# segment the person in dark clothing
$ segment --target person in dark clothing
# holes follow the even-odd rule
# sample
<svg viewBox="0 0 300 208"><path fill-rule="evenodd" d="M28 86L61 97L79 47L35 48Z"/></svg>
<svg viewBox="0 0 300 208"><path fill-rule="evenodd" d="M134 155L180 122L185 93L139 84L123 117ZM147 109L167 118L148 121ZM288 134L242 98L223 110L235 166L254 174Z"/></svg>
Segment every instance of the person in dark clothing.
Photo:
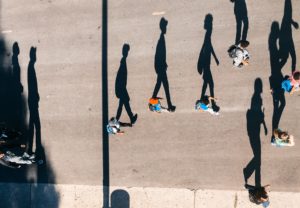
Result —
<svg viewBox="0 0 300 208"><path fill-rule="evenodd" d="M166 60L166 48L165 39L164 35L166 34L168 21L164 18L161 18L160 23L161 34L157 44L155 56L154 67L157 74L157 80L153 93L152 98L156 98L161 86L161 84L163 84L165 91L168 106L168 110L171 112L175 112L176 106L172 105L171 98L170 99L169 85L167 75L167 68L168 66Z"/></svg>
<svg viewBox="0 0 300 208"><path fill-rule="evenodd" d="M115 85L115 93L117 98L119 98L119 104L116 116L118 122L121 116L123 105L124 105L130 119L132 125L136 122L138 114L133 114L129 103L130 99L127 89L127 68L126 59L128 55L130 48L129 44L124 44L123 47L122 52L123 56L121 60L119 69L117 75Z"/></svg>
<svg viewBox="0 0 300 208"><path fill-rule="evenodd" d="M283 63L283 65L285 65L290 55L291 56L291 60L292 66L291 64L292 71L293 73L296 69L296 54L292 33L292 25L295 29L299 29L299 24L293 20L292 15L292 1L290 0L285 0L284 11L284 15L282 19L280 31L279 41L280 51L280 57Z"/></svg>
<svg viewBox="0 0 300 208"><path fill-rule="evenodd" d="M36 149L35 153L39 156L38 152L41 145L41 127L39 113L39 103L40 97L38 91L38 86L36 74L35 70L36 56L36 49L35 47L31 47L30 52L30 59L28 67L28 96L29 118L29 126L28 141L29 143L27 147L27 151L25 151L29 154L32 154L33 143L34 133L35 131L36 143Z"/></svg>
<svg viewBox="0 0 300 208"><path fill-rule="evenodd" d="M14 109L11 115L13 117L15 129L22 130L24 121L23 123L24 114L23 109L24 111L23 102L23 87L21 83L21 70L18 59L20 52L19 46L17 42L14 42L12 49L13 53L12 58L12 76L13 80L11 90L12 101L11 104L11 108Z"/></svg>
<svg viewBox="0 0 300 208"><path fill-rule="evenodd" d="M261 184L261 142L260 135L261 125L263 125L266 136L268 131L266 125L264 118L264 114L263 101L261 95L263 91L263 84L261 78L256 78L254 88L254 93L251 100L251 106L246 115L247 121L247 132L249 137L249 141L253 152L253 157L251 160L243 170L245 185L251 176L255 171L255 186L260 188Z"/></svg>
<svg viewBox="0 0 300 208"><path fill-rule="evenodd" d="M211 56L213 55L214 58L217 65L219 65L219 61L215 53L211 42L211 38L213 27L213 17L211 14L207 14L205 18L204 24L204 28L206 32L203 45L201 49L198 61L198 71L201 75L203 72L203 84L201 96L201 100L204 96L206 92L207 86L209 86L210 92L210 96L214 98L214 84L211 69Z"/></svg>
<svg viewBox="0 0 300 208"><path fill-rule="evenodd" d="M284 109L286 104L285 98L284 91L281 86L282 82L284 81L284 77L282 73L282 69L284 65L284 60L280 58L280 49L278 49L277 44L279 37L280 31L278 22L274 21L271 26L271 29L268 41L269 47L270 60L271 72L271 76L269 77L270 87L271 92L273 100L273 108L272 127L272 131L273 131L279 127L279 123ZM273 138L273 134L271 140L273 141L274 137Z"/></svg>
<svg viewBox="0 0 300 208"><path fill-rule="evenodd" d="M238 44L240 40L247 40L247 36L249 23L248 18L246 0L229 0L234 3L234 12L236 19L236 34L235 43ZM243 25L243 29L242 31L242 27Z"/></svg>

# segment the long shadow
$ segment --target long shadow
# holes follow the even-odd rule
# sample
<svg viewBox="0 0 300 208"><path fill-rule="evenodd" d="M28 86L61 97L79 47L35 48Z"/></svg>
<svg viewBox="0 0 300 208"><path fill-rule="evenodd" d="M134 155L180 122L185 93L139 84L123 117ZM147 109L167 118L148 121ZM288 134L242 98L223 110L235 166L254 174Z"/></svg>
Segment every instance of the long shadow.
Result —
<svg viewBox="0 0 300 208"><path fill-rule="evenodd" d="M168 22L163 16L160 21L160 28L161 32L160 37L157 44L155 56L154 65L155 70L157 75L157 79L155 87L153 92L152 97L157 97L157 95L160 89L162 83L164 88L166 96L168 106L168 110L169 109L173 111L175 110L175 106L172 105L169 88L169 84L167 76L167 70L168 66L166 60L166 52L165 35L167 31L167 26Z"/></svg>
<svg viewBox="0 0 300 208"><path fill-rule="evenodd" d="M33 185L32 189L35 189L35 193L40 193L37 195L32 195L33 201L37 207L50 207L59 208L59 203L60 197L56 190L54 186L50 185L47 186L39 185L40 183L47 184L55 184L55 175L52 168L50 163L46 159L46 153L44 147L42 143L41 134L41 123L39 113L39 104L40 98L38 88L38 83L36 73L35 64L37 60L37 54L36 56L37 48L32 46L29 53L30 60L28 66L27 80L28 82L28 97L29 119L29 124L27 136L28 139L26 148L28 153L32 153L33 147L33 141L35 141L35 153L37 161L43 161L43 164L37 165L35 170L36 174L36 178L28 178Z"/></svg>
<svg viewBox="0 0 300 208"><path fill-rule="evenodd" d="M35 164L28 166L25 165L17 169L11 169L6 167L0 166L0 183L22 183L15 187L16 190L24 186L23 183L30 183L32 187L29 194L32 194L30 198L32 201L26 204L21 200L11 200L11 198L6 195L0 195L1 206L6 207L30 207L30 203L36 203L37 207L47 206L56 208L59 207L59 195L54 186L49 186L46 190L43 184L41 187L38 183L55 183L55 175L51 166L51 164L46 162L46 154L41 141L41 129L38 106L39 101L37 79L34 64L36 60L36 49L31 47L30 54L30 60L28 68L28 102L30 119L29 124L29 128L27 128L25 105L25 97L23 94L23 87L21 81L21 68L18 60L18 56L20 53L20 49L17 42L14 43L12 49L13 54L11 67L8 66L8 62L3 59L7 58L2 55L4 54L8 54L5 47L4 40L0 38L2 53L0 56L1 63L0 70L0 81L5 80L5 82L1 82L0 90L1 96L5 102L1 102L0 110L5 114L1 114L1 120L8 128L15 129L21 132L23 136L22 143L27 144L26 150L30 150L29 153L32 152L32 140L34 132L36 136L36 149L35 147L36 160L43 160L43 164ZM25 152L19 147L12 150L20 153ZM17 193L17 198L27 193ZM39 190L34 191L35 187ZM1 145L0 149L4 149Z"/></svg>
<svg viewBox="0 0 300 208"><path fill-rule="evenodd" d="M108 90L107 67L107 46L108 42L107 40L108 34L107 36L108 31L107 27L108 17L108 7L107 0L102 0L102 152L103 174L103 178L102 182L103 186L103 208L109 208L110 189L109 188L110 183L109 168L109 136L107 130L106 132L106 127L108 123Z"/></svg>
<svg viewBox="0 0 300 208"><path fill-rule="evenodd" d="M261 95L263 88L262 80L260 78L256 78L254 85L254 93L251 100L251 106L246 115L247 121L247 130L251 147L254 155L252 159L243 170L245 182L247 185L248 180L255 171L255 186L260 188L261 184L261 147L260 132L261 124L263 124L264 129L267 136L267 128L264 119L264 110L262 110L263 103L262 100Z"/></svg>
<svg viewBox="0 0 300 208"><path fill-rule="evenodd" d="M295 71L296 65L296 54L292 33L292 26L297 29L299 28L299 27L298 23L293 20L292 15L292 1L290 0L285 0L284 11L284 13L281 24L279 40L280 52L280 57L282 60L284 66L287 61L290 54L292 61L292 67L291 65L292 72Z"/></svg>
<svg viewBox="0 0 300 208"><path fill-rule="evenodd" d="M130 48L131 47L127 44L123 44L122 54L123 56L121 60L119 69L116 77L115 86L115 93L117 98L119 98L119 104L116 116L116 118L119 122L121 115L123 106L124 106L130 119L132 125L133 124L134 124L137 118L137 114L133 114L129 103L130 99L127 89L127 66L126 59L127 59Z"/></svg>
<svg viewBox="0 0 300 208"><path fill-rule="evenodd" d="M247 9L246 0L229 0L234 3L234 12L236 19L236 35L235 42L237 45L239 41L242 40L247 40L247 35L249 26L248 15Z"/></svg>
<svg viewBox="0 0 300 208"><path fill-rule="evenodd" d="M271 69L271 75L269 78L270 86L272 94L273 100L273 108L272 127L272 131L273 133L274 129L278 128L281 116L285 107L286 102L285 99L284 91L281 87L281 84L284 79L284 77L282 73L282 69L285 62L281 59L280 52L277 46L277 41L279 38L280 31L279 30L279 23L275 21L274 21L271 26L271 30L269 36L268 44L269 44L270 63Z"/></svg>
<svg viewBox="0 0 300 208"><path fill-rule="evenodd" d="M28 84L28 97L29 119L29 126L28 133L27 138L28 136L27 151L30 154L34 153L33 152L32 148L33 149L34 136L35 134L36 151L36 155L39 159L40 156L37 148L41 146L41 126L39 112L39 102L40 98L38 90L38 86L36 74L35 70L36 56L36 48L32 47L31 46L29 57L30 55L30 60L28 66L28 74L27 78Z"/></svg>
<svg viewBox="0 0 300 208"><path fill-rule="evenodd" d="M211 14L207 14L204 21L204 28L206 32L203 44L199 55L197 67L199 74L202 75L203 73L203 83L201 95L200 100L204 97L206 92L207 86L209 86L210 94L210 96L214 97L214 83L211 70L211 55L213 55L217 65L219 65L219 61L214 51L211 41L211 37L213 29L213 17ZM218 108L213 100L212 105L213 103L213 108Z"/></svg>

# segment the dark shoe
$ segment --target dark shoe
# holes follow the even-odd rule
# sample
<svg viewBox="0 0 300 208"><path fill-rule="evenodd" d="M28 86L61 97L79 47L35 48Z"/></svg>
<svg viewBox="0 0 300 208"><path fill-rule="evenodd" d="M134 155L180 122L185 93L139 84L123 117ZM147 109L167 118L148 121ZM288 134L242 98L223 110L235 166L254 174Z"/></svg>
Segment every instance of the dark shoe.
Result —
<svg viewBox="0 0 300 208"><path fill-rule="evenodd" d="M136 113L131 119L131 125L132 125L136 122L138 115Z"/></svg>
<svg viewBox="0 0 300 208"><path fill-rule="evenodd" d="M176 106L170 106L168 109L169 112L175 112Z"/></svg>
<svg viewBox="0 0 300 208"><path fill-rule="evenodd" d="M218 106L217 105L215 101L212 101L212 107L213 111L218 112L220 111L220 107Z"/></svg>

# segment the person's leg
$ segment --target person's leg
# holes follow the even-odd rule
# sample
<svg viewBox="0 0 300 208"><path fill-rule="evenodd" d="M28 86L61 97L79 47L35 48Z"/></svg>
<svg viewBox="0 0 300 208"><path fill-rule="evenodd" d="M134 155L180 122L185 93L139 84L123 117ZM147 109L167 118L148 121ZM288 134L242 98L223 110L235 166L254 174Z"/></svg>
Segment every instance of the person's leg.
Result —
<svg viewBox="0 0 300 208"><path fill-rule="evenodd" d="M30 109L29 122L28 136L27 134L28 138L26 146L26 151L28 154L32 154L33 153L32 148L33 150L33 144L34 128L34 120L31 110Z"/></svg>
<svg viewBox="0 0 300 208"><path fill-rule="evenodd" d="M280 119L286 104L284 93L282 90L279 92L274 92L273 95L273 106L274 106L272 122L272 130L277 129L279 126Z"/></svg>
<svg viewBox="0 0 300 208"><path fill-rule="evenodd" d="M200 99L202 99L205 95L206 90L207 86L207 82L204 78L203 83L202 90Z"/></svg>
<svg viewBox="0 0 300 208"><path fill-rule="evenodd" d="M243 29L242 36L242 40L247 40L247 36L249 24L248 17L246 17L248 16L244 17L243 22Z"/></svg>
<svg viewBox="0 0 300 208"><path fill-rule="evenodd" d="M129 101L125 101L123 102L128 115L130 119L131 121L133 117L133 114L130 106Z"/></svg>
<svg viewBox="0 0 300 208"><path fill-rule="evenodd" d="M169 85L167 77L167 76L166 72L164 75L163 73L162 80L165 92L166 98L167 100L168 108L171 108L173 106L171 101L169 89Z"/></svg>
<svg viewBox="0 0 300 208"><path fill-rule="evenodd" d="M235 44L238 44L240 40L241 34L241 30L242 22L240 18L236 18L236 33Z"/></svg>
<svg viewBox="0 0 300 208"><path fill-rule="evenodd" d="M210 96L213 97L214 97L214 83L212 77L212 75L208 81L208 83L210 91Z"/></svg>
<svg viewBox="0 0 300 208"><path fill-rule="evenodd" d="M257 140L256 142L251 145L253 145L252 148L254 155L255 174L255 185L256 187L260 187L261 185L261 144L260 142L261 140L259 135L257 135ZM255 144L255 148L254 146Z"/></svg>
<svg viewBox="0 0 300 208"><path fill-rule="evenodd" d="M36 144L36 148L35 152L36 158L44 160L46 159L43 157L42 149L43 150L42 146L41 137L41 127L39 113L38 109L36 109L34 123L35 128Z"/></svg>
<svg viewBox="0 0 300 208"><path fill-rule="evenodd" d="M272 132L276 129L278 128L279 120L279 114L278 116L279 112L278 114L279 108L279 103L278 94L277 92L273 92L273 110L272 125Z"/></svg>
<svg viewBox="0 0 300 208"><path fill-rule="evenodd" d="M261 187L261 158L260 156L258 157L255 156L255 186L257 187Z"/></svg>
<svg viewBox="0 0 300 208"><path fill-rule="evenodd" d="M153 97L157 97L157 95L161 86L161 81L162 83L161 77L158 73L157 75L157 79L155 87L153 93L152 97L155 98Z"/></svg>
<svg viewBox="0 0 300 208"><path fill-rule="evenodd" d="M123 103L121 99L119 99L119 105L117 110L116 119L117 120L119 120L121 116L122 111Z"/></svg>
<svg viewBox="0 0 300 208"><path fill-rule="evenodd" d="M255 157L252 158L252 159L243 170L244 177L245 181L246 184L247 182L247 181L251 176L253 173L255 169Z"/></svg>

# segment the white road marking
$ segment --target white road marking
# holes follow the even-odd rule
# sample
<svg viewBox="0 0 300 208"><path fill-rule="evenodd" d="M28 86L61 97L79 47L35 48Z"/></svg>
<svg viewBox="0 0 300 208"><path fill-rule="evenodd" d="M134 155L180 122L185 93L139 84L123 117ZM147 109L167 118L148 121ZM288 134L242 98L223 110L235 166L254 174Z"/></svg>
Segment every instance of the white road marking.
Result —
<svg viewBox="0 0 300 208"><path fill-rule="evenodd" d="M165 14L165 11L160 11L162 12L153 12L152 15L156 16Z"/></svg>
<svg viewBox="0 0 300 208"><path fill-rule="evenodd" d="M6 30L2 31L3 34L10 33L13 31L11 30Z"/></svg>

